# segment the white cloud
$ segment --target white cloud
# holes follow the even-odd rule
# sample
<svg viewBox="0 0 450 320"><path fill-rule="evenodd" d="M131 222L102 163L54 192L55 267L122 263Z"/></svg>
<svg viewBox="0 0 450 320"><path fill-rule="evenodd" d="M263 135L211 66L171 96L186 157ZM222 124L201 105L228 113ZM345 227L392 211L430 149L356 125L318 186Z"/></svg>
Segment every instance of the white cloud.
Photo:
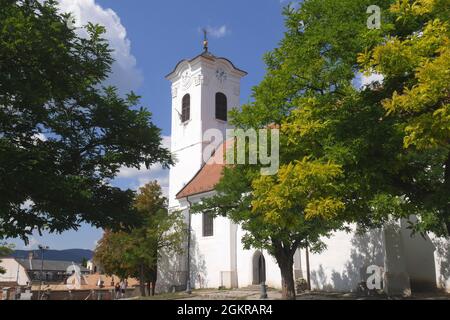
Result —
<svg viewBox="0 0 450 320"><path fill-rule="evenodd" d="M209 26L205 29L207 30L210 37L215 38L221 38L231 33L232 32L228 29L226 25L221 25L223 26L215 27Z"/></svg>
<svg viewBox="0 0 450 320"><path fill-rule="evenodd" d="M143 163L139 169L126 167L121 167L116 179L118 181L122 180L127 181L127 185L125 187L133 189L137 189L143 186L148 182L156 180L160 185L164 195L167 196L168 194L169 182L169 170L165 169L159 164L155 164L150 167L150 169L146 169L145 165ZM170 150L170 136L162 136L162 145Z"/></svg>
<svg viewBox="0 0 450 320"><path fill-rule="evenodd" d="M122 167L117 175L116 182L118 182L122 180L127 182L124 187L130 188L136 190L143 186L148 182L156 180L159 184L165 196L167 196L168 192L169 182L169 169L164 169L159 165L153 165L147 170L145 166L141 165L140 169L132 168Z"/></svg>
<svg viewBox="0 0 450 320"><path fill-rule="evenodd" d="M62 12L72 12L74 18L76 27L80 27L85 25L90 22L102 25L106 28L106 34L103 36L109 41L110 45L113 50L112 55L115 60L112 66L112 73L106 84L117 86L121 94L131 90L135 90L142 84L143 78L141 71L137 67L136 59L131 53L131 43L127 36L126 28L122 24L119 16L111 9L104 9L93 0L59 0L59 6ZM86 34L83 29L79 29L79 34L82 36Z"/></svg>
<svg viewBox="0 0 450 320"><path fill-rule="evenodd" d="M377 82L381 84L383 83L384 78L382 74L374 73L373 73L368 76L365 75L360 72L357 72L352 82L353 86L357 89L360 90L364 90L366 86L367 87Z"/></svg>
<svg viewBox="0 0 450 320"><path fill-rule="evenodd" d="M171 148L171 136L162 136L162 143L163 147L164 147L170 150Z"/></svg>
<svg viewBox="0 0 450 320"><path fill-rule="evenodd" d="M36 238L32 236L32 237L29 238L29 240L28 244L23 246L23 249L26 250L32 250L37 248L40 243L39 242Z"/></svg>
<svg viewBox="0 0 450 320"><path fill-rule="evenodd" d="M33 135L33 139L43 141L43 142L47 141L47 137L43 134L41 133L37 133Z"/></svg>
<svg viewBox="0 0 450 320"><path fill-rule="evenodd" d="M361 85L363 86L367 86L375 82L383 83L384 78L382 74L374 73L372 73L372 74L368 76L362 75L361 80Z"/></svg>

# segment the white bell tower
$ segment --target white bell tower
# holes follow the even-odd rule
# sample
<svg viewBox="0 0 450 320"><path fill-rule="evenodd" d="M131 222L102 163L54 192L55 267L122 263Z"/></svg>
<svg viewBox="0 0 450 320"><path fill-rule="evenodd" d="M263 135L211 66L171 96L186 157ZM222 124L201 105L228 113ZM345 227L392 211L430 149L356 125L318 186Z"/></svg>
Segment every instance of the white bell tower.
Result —
<svg viewBox="0 0 450 320"><path fill-rule="evenodd" d="M183 186L189 182L203 165L202 153L206 144L203 140L203 133L207 130L213 128L221 130L225 139L225 131L229 127L226 116L228 110L240 106L240 79L248 73L235 67L232 62L225 58L215 56L208 51L208 43L205 37L204 46L204 51L193 59L180 61L172 72L165 77L171 82L172 101L171 132L171 151L177 163L170 169L169 188L169 209L173 209L179 206L176 196Z"/></svg>

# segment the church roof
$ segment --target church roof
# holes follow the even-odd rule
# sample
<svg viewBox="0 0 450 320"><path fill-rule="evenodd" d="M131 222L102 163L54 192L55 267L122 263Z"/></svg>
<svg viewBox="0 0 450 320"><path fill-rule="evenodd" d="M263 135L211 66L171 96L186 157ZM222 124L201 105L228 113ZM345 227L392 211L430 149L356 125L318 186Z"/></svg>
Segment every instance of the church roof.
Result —
<svg viewBox="0 0 450 320"><path fill-rule="evenodd" d="M226 148L227 148L233 145L227 141L221 144L216 150L215 152L209 159L200 169L188 183L177 193L176 198L179 199L194 195L200 194L214 190L216 185L220 180L222 176L222 172L225 165L224 155Z"/></svg>
<svg viewBox="0 0 450 320"><path fill-rule="evenodd" d="M183 59L178 62L175 67L170 73L166 75L166 78L168 78L173 74L175 73L177 69L183 62L187 62L190 63L197 59L201 57L204 58L214 61L215 60L223 60L227 62L237 71L243 73L243 75L247 75L248 73L247 72L236 67L229 59L222 57L218 57L212 54L211 52L207 51L203 51L203 52L193 58L189 60L187 59Z"/></svg>

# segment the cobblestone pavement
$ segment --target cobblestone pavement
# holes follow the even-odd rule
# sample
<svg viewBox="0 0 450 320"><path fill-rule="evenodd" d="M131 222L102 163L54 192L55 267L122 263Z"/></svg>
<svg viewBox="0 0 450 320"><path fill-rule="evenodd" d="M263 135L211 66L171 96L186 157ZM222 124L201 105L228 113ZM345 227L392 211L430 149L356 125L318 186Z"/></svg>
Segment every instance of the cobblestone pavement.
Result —
<svg viewBox="0 0 450 320"><path fill-rule="evenodd" d="M314 292L306 292L297 295L296 300L391 300L414 299L437 300L450 300L450 294L438 293L430 293L414 295L414 296L406 298L398 297L389 297L382 295L369 297L361 296L351 293ZM192 296L183 298L181 300L260 300L260 291L253 288L241 288L243 289L223 290L197 290L193 292ZM268 290L268 300L274 300L281 299L281 292L277 290Z"/></svg>

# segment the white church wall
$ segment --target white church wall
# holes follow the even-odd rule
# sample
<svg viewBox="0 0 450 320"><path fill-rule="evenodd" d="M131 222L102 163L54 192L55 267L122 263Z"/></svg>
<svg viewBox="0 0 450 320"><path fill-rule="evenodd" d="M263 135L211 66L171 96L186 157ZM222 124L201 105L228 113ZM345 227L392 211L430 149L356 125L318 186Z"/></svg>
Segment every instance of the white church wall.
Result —
<svg viewBox="0 0 450 320"><path fill-rule="evenodd" d="M385 252L384 267L384 291L389 295L400 295L407 296L411 295L411 285L409 275L407 271L407 262L405 252L405 246L404 239L401 232L401 221L391 221L383 226L384 248Z"/></svg>
<svg viewBox="0 0 450 320"><path fill-rule="evenodd" d="M192 217L192 247L191 252L192 256L191 265L193 268L192 276L194 277L193 282L196 288L217 288L221 286L230 287L226 280L227 272L230 272L230 247L229 220L222 217L215 218L213 224L213 236L204 237L202 234L202 214L194 214Z"/></svg>
<svg viewBox="0 0 450 320"><path fill-rule="evenodd" d="M265 257L266 265L266 285L272 288L282 289L281 288L281 283L282 285L281 276L281 272L279 267L274 257L270 255L265 251L263 251Z"/></svg>
<svg viewBox="0 0 450 320"><path fill-rule="evenodd" d="M252 281L253 277L252 272L252 261L255 250L248 250L244 249L241 240L243 233L242 229L239 225L237 232L237 254L238 286L241 287L246 287L252 285Z"/></svg>
<svg viewBox="0 0 450 320"><path fill-rule="evenodd" d="M165 251L161 252L158 261L158 279L156 285L156 291L159 293L167 292L171 292L176 289L177 291L186 289L187 270L187 257L185 253L187 246L187 241L184 241L181 245L182 253L174 255L172 252L167 252ZM185 208L182 209L185 218L188 218L187 212L189 211Z"/></svg>
<svg viewBox="0 0 450 320"><path fill-rule="evenodd" d="M197 144L185 149L173 153L175 160L179 159L183 159L183 161L178 163L171 168L169 175L169 200L169 208L173 209L179 207L180 205L179 201L175 197L185 184L188 183L201 167L201 156L202 151L201 144L197 142ZM193 137L192 141L197 141Z"/></svg>
<svg viewBox="0 0 450 320"><path fill-rule="evenodd" d="M237 259L238 281L239 287L245 287L253 285L253 257L257 249L252 249L248 250L244 249L241 240L245 232L239 225L237 233L238 244L237 249ZM280 270L274 258L267 253L264 249L262 252L265 259L266 271L266 285L273 288L281 288L281 277Z"/></svg>
<svg viewBox="0 0 450 320"><path fill-rule="evenodd" d="M203 133L207 130L212 128L220 130L225 140L226 129L230 128L229 123L215 119L215 94L220 91L227 96L228 109L239 106L240 80L243 74L233 69L230 63L219 58L213 62L203 58L198 58L191 62L185 61L178 66L176 73L171 76L169 80L172 81L172 108L171 131L171 150L178 161L170 170L169 179L169 207L173 208L179 205L176 195L181 189L195 174L203 164L203 150L208 142L203 140ZM182 124L180 118L183 97L186 93L190 95L190 119ZM220 81L216 76L217 69L223 69L227 75L225 81Z"/></svg>
<svg viewBox="0 0 450 320"><path fill-rule="evenodd" d="M180 67L178 76L174 79L172 84L171 141L171 152L175 158L176 164L171 169L169 175L169 207L174 207L180 205L175 196L200 168L202 164L202 140L201 119L202 93L201 86L196 84L193 78L199 74L199 66L193 66L185 61ZM182 110L182 99L186 94L190 94L190 119L182 123L180 117Z"/></svg>
<svg viewBox="0 0 450 320"><path fill-rule="evenodd" d="M437 288L445 291L450 293L450 240L444 238L438 237L433 234L428 235L435 249L434 254L435 272L435 276Z"/></svg>
<svg viewBox="0 0 450 320"><path fill-rule="evenodd" d="M362 235L358 235L354 232L356 227L352 224L350 232L340 231L336 232L329 238L322 239L326 245L326 249L320 253L314 253L310 252L310 258L311 290L339 291L346 292L355 290L358 284L364 276L362 274L369 265L375 265L383 267L384 263L383 236L381 230L372 230ZM303 272L303 276L306 280L306 263L305 250L301 250L301 268Z"/></svg>
<svg viewBox="0 0 450 320"><path fill-rule="evenodd" d="M228 64L220 61L214 64L205 64L202 70L202 73L206 80L204 88L202 92L202 102L205 107L202 111L202 128L203 132L213 128L221 131L224 139L226 138L226 130L232 127L226 122L215 118L215 95L219 92L223 93L227 98L227 105L229 110L240 105L239 97L240 93L240 79L238 76L234 75L232 70ZM225 70L227 74L226 80L222 82L217 79L215 75L216 71L219 68Z"/></svg>
<svg viewBox="0 0 450 320"><path fill-rule="evenodd" d="M244 233L241 227L233 224L229 219L222 217L216 217L214 220L214 235L210 237L203 237L202 232L202 213L191 215L191 228L192 232L191 243L191 280L195 288L216 288L223 286L228 288L233 287L246 287L252 285L253 279L253 258L254 254L257 250L253 249L249 250L244 250L241 240ZM266 265L266 284L271 287L277 288L281 288L281 277L279 268L274 258L265 251L263 251ZM203 197L197 196L189 199L193 203L198 201ZM210 196L214 193L209 193L203 196Z"/></svg>
<svg viewBox="0 0 450 320"><path fill-rule="evenodd" d="M436 274L435 247L429 235L424 235L424 238L419 234L412 234L411 230L409 229L406 220L401 220L401 235L403 242L404 255L405 255L406 270L409 276L411 289L414 292L432 290L436 289Z"/></svg>
<svg viewBox="0 0 450 320"><path fill-rule="evenodd" d="M169 210L176 210L189 207L189 201L195 202L201 200L200 196L180 200L176 199L176 195L194 176L203 165L203 150L210 141L203 141L203 134L207 129L219 129L225 139L226 129L230 128L227 122L216 119L215 110L215 101L216 93L220 92L226 95L228 109L239 106L240 80L246 73L237 69L226 59L214 57L207 52L203 53L190 61L183 60L176 66L175 70L166 77L172 84L171 150L175 158L176 164L171 168L169 178ZM227 219L219 217L214 220L214 235L210 237L203 237L202 230L202 214L196 214L191 217L192 240L190 264L192 285L199 287L237 286L236 268L237 262L237 252L236 227ZM187 270L187 255L183 253L183 257L166 257L162 263L167 264L174 274L181 274ZM182 110L182 99L186 94L190 94L190 119L182 124L180 117ZM186 208L185 212L186 222L189 216ZM181 261L178 265L173 260ZM211 194L202 194L203 197Z"/></svg>
<svg viewBox="0 0 450 320"><path fill-rule="evenodd" d="M367 266L372 265L382 267L385 272L383 281L386 290L391 294L402 294L407 295L425 290L433 290L436 286L450 292L450 241L432 235L426 236L425 239L418 235L412 236L404 220L397 223L391 223L382 229L373 229L361 234L355 233L355 226L351 226L352 232L347 233L343 231L336 232L329 239L323 239L328 248L319 254L310 253L311 286L313 290L354 291L360 282L366 279ZM306 279L306 262L305 251L302 249L302 270Z"/></svg>

